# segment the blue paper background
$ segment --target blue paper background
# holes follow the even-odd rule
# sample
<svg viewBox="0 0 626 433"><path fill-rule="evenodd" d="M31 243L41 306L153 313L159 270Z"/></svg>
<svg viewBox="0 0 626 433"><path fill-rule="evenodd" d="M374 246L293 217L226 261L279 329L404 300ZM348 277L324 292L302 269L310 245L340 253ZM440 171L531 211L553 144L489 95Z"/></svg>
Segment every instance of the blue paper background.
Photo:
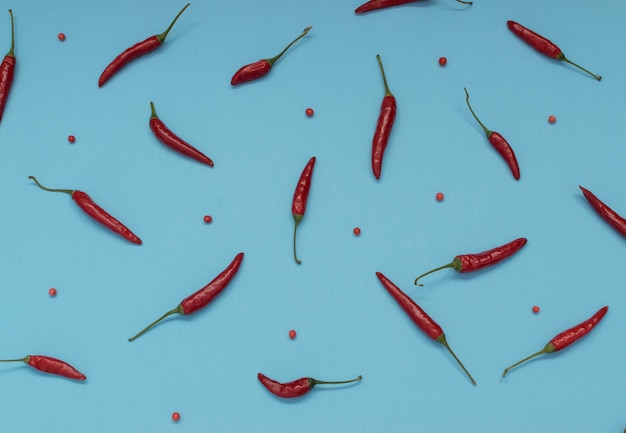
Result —
<svg viewBox="0 0 626 433"><path fill-rule="evenodd" d="M577 187L586 186L617 211L626 216L624 122L624 2L477 0L470 8L450 0L428 0L360 16L352 12L360 3L296 0L193 2L176 24L163 47L128 66L100 89L95 83L105 66L126 47L164 30L184 3L161 0L90 2L26 0L0 3L0 10L14 9L16 32L16 76L0 127L0 191L1 359L40 353L66 360L89 376L85 384L45 375L22 365L0 364L0 430L10 432L311 432L610 432L624 429L625 298L623 294L625 241L592 211ZM208 308L194 316L172 318L131 344L126 339L216 276L242 250L245 262L227 290ZM441 324L450 344L479 384L473 388L447 351L418 330L378 283L374 272L383 272ZM485 250L524 235L529 243L517 256L489 270L463 275L448 270L428 277L422 289L411 284L417 275L460 254ZM42 192L27 178L31 174L50 187L82 189L144 239L143 246L133 246L89 220L66 195ZM390 87L398 102L398 113L379 183L371 175L371 140L384 90L375 55L382 56ZM501 378L503 368L544 346L557 333L584 320L606 304L610 313L587 338L560 353L538 359ZM306 376L335 381L363 375L362 383L338 388L320 386L304 398L285 402L269 394L255 378L259 371L282 382ZM505 25L511 18L555 41L570 59L604 76L600 83L572 67L541 56L510 33ZM216 161L212 169L173 153L155 140L148 126L150 100L165 124ZM299 174L311 155L317 158L307 213L297 233L301 267L293 264L291 200ZM277 53L309 24L315 27L279 61L267 78L233 89L229 79L240 66ZM516 183L465 106L463 86L470 92L473 108L487 126L503 134L516 151L523 177ZM0 13L0 46L10 47L10 20ZM175 410L182 414L178 424L169 419ZM443 69L436 61L443 55L449 60ZM209 226L201 218L208 213L215 219ZM50 286L58 289L57 298L47 296ZM308 106L316 111L311 119L303 113Z"/></svg>

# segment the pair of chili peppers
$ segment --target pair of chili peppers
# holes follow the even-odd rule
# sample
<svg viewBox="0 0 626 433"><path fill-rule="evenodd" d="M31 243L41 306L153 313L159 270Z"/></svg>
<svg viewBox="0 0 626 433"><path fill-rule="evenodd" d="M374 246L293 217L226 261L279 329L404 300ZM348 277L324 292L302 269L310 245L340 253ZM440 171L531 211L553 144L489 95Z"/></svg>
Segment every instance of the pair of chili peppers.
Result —
<svg viewBox="0 0 626 433"><path fill-rule="evenodd" d="M12 10L8 10L11 18L11 44L9 52L5 56L0 65L0 121L1 121L3 113L11 88L14 77L14 73L16 61L14 53L14 20Z"/></svg>
<svg viewBox="0 0 626 433"><path fill-rule="evenodd" d="M417 0L371 0L358 7L355 11L356 14L360 14L376 10L415 2ZM473 1L456 0L457 2L469 5L473 5Z"/></svg>
<svg viewBox="0 0 626 433"><path fill-rule="evenodd" d="M236 274L241 264L245 254L241 251L234 259L224 270L209 283L201 289L185 298L177 307L167 312L160 317L134 336L128 339L132 342L167 317L174 314L189 315L205 307L215 299L225 289Z"/></svg>
<svg viewBox="0 0 626 433"><path fill-rule="evenodd" d="M360 375L354 379L343 381L323 381L312 378L305 377L285 383L281 383L269 378L261 373L258 373L258 380L273 394L282 398L293 398L303 396L312 390L316 385L337 384L345 384L359 381L363 378Z"/></svg>
<svg viewBox="0 0 626 433"><path fill-rule="evenodd" d="M372 147L372 167L375 178L379 180L381 175L382 165L384 153L387 146L396 115L397 108L396 103L396 99L389 89L380 55L376 56L383 79L385 93L382 101L376 128L374 135Z"/></svg>
<svg viewBox="0 0 626 433"><path fill-rule="evenodd" d="M593 73L566 58L561 49L556 44L544 37L529 29L514 21L510 20L507 23L508 28L518 37L539 52L551 58L559 60L570 64L583 71L599 81L601 80L601 76Z"/></svg>
<svg viewBox="0 0 626 433"><path fill-rule="evenodd" d="M296 247L296 237L297 229L304 216L306 209L311 183L314 166L316 161L316 157L312 157L306 165L301 174L295 189L292 201L292 215L294 219L294 228L293 243L294 259L297 264L301 264L301 261L297 258Z"/></svg>
<svg viewBox="0 0 626 433"><path fill-rule="evenodd" d="M464 254L455 256L451 263L439 267L431 270L421 275L415 279L414 284L419 286L418 280L424 276L446 268L451 268L458 272L463 273L473 272L496 264L518 252L527 242L527 238L518 238L508 243L480 253L474 254Z"/></svg>
<svg viewBox="0 0 626 433"><path fill-rule="evenodd" d="M137 244L142 244L142 240L117 219L111 215L94 202L88 194L80 190L60 189L52 189L44 186L33 176L29 176L41 189L52 192L60 192L68 194L83 211L95 221L131 242Z"/></svg>
<svg viewBox="0 0 626 433"><path fill-rule="evenodd" d="M86 376L67 363L58 359L47 356L39 355L29 355L22 358L16 359L0 360L0 362L23 362L36 369L45 373L57 375L76 380L86 380Z"/></svg>
<svg viewBox="0 0 626 433"><path fill-rule="evenodd" d="M243 66L235 73L231 79L231 85L235 86L240 84L258 79L268 74L277 60L278 61L288 49L307 34L311 30L312 26L310 26L305 28L301 34L288 45L277 55L271 58L259 60L253 63Z"/></svg>
<svg viewBox="0 0 626 433"><path fill-rule="evenodd" d="M174 19L168 27L163 33L156 35L150 37L126 49L120 54L105 68L100 77L98 83L99 87L103 86L112 76L129 63L134 60L157 49L164 43L167 36L173 26L180 16L191 3L187 3Z"/></svg>
<svg viewBox="0 0 626 433"><path fill-rule="evenodd" d="M157 116L153 102L150 102L151 110L151 115L149 123L150 127L157 139L170 148L179 153L194 159L211 167L215 166L214 165L213 161L207 156L197 149L182 139L168 128L161 119Z"/></svg>
<svg viewBox="0 0 626 433"><path fill-rule="evenodd" d="M443 329L418 305L412 299L380 272L375 272L383 286L411 319L427 336L443 345L453 357L468 377L473 385L476 385L476 382L462 363L452 350L447 342Z"/></svg>
<svg viewBox="0 0 626 433"><path fill-rule="evenodd" d="M569 346L589 333L602 319L608 311L608 306L605 306L597 311L593 316L579 324L560 333L554 337L547 343L543 349L533 354L510 366L504 370L502 377L505 377L508 372L515 367L527 361L540 355L559 351Z"/></svg>
<svg viewBox="0 0 626 433"><path fill-rule="evenodd" d="M599 199L591 192L581 186L579 186L584 196L596 212L619 233L623 236L626 236L626 220Z"/></svg>

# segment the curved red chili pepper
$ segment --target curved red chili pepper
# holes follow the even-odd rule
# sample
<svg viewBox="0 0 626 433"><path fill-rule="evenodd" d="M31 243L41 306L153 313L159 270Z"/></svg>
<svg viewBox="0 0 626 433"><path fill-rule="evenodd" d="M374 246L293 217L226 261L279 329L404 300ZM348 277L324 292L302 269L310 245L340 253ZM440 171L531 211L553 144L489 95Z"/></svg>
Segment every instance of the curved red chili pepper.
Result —
<svg viewBox="0 0 626 433"><path fill-rule="evenodd" d="M507 23L508 28L517 36L529 45L539 52L551 58L563 61L576 67L600 81L602 77L591 72L566 58L561 49L555 44L546 38L514 21L510 20Z"/></svg>
<svg viewBox="0 0 626 433"><path fill-rule="evenodd" d="M462 363L449 346L442 328L418 305L414 301L392 282L380 272L375 272L378 278L384 287L416 325L430 338L439 342L447 349L454 358L473 384L476 385L476 382Z"/></svg>
<svg viewBox="0 0 626 433"><path fill-rule="evenodd" d="M298 265L302 262L297 258L296 249L296 235L297 229L305 213L310 189L313 170L316 160L313 156L308 162L301 174L295 189L292 202L292 214L295 223L294 228L293 244L294 252L294 259Z"/></svg>
<svg viewBox="0 0 626 433"><path fill-rule="evenodd" d="M9 11L11 18L11 27L12 33L10 50L6 55L0 65L0 119L1 121L3 113L13 81L16 61L14 53L14 22L12 10Z"/></svg>
<svg viewBox="0 0 626 433"><path fill-rule="evenodd" d="M149 37L146 39L126 49L113 60L105 69L102 73L99 79L98 86L101 87L116 73L123 67L132 61L160 47L164 42L169 32L177 20L180 16L191 3L187 3L174 19L168 27L163 33Z"/></svg>
<svg viewBox="0 0 626 433"><path fill-rule="evenodd" d="M588 334L600 321L604 317L608 310L608 306L605 306L597 311L592 317L577 325L564 331L552 338L546 346L541 350L529 356L505 369L502 376L503 378L513 368L537 356L562 350Z"/></svg>
<svg viewBox="0 0 626 433"><path fill-rule="evenodd" d="M520 175L520 171L516 157L512 148L506 140L497 132L492 131L486 128L484 124L479 119L474 112L469 102L469 95L466 89L464 88L466 95L466 102L473 116L484 130L489 141L492 145L505 161L509 167L515 179L519 181Z"/></svg>
<svg viewBox="0 0 626 433"><path fill-rule="evenodd" d="M584 196L592 206L597 213L619 233L624 236L626 236L626 220L623 218L608 206L600 200L591 192L581 186L579 186Z"/></svg>
<svg viewBox="0 0 626 433"><path fill-rule="evenodd" d="M447 268L453 268L456 272L464 273L476 271L496 264L518 252L527 242L527 238L518 238L504 245L476 254L471 254L457 255L451 263L439 267L431 270L417 277L414 282L415 285L423 285L416 282L421 278L431 273Z"/></svg>
<svg viewBox="0 0 626 433"><path fill-rule="evenodd" d="M379 115L373 139L372 150L372 166L373 172L377 180L380 178L384 153L387 146L396 115L396 100L394 96L389 90L381 58L377 54L377 59L381 72L384 84L385 94L382 101Z"/></svg>
<svg viewBox="0 0 626 433"><path fill-rule="evenodd" d="M236 85L255 80L267 75L276 61L294 44L308 33L312 26L309 26L303 30L302 34L295 39L277 55L274 57L260 60L242 67L234 74L231 80L231 85Z"/></svg>
<svg viewBox="0 0 626 433"><path fill-rule="evenodd" d="M371 0L358 7L355 11L356 14L360 14L389 7L401 5L414 2L418 0ZM473 1L456 0L457 2L469 5L473 5Z"/></svg>
<svg viewBox="0 0 626 433"><path fill-rule="evenodd" d="M354 379L343 381L321 381L316 379L305 377L286 383L281 383L269 378L261 373L258 373L258 379L270 392L279 397L284 398L293 398L302 396L306 394L317 385L324 384L344 384L359 381L363 378L360 375Z"/></svg>
<svg viewBox="0 0 626 433"><path fill-rule="evenodd" d="M157 116L153 102L150 102L151 110L150 127L156 137L164 144L174 150L184 155L192 158L213 168L214 164L211 159L182 139L169 129Z"/></svg>
<svg viewBox="0 0 626 433"><path fill-rule="evenodd" d="M94 202L88 194L80 190L60 189L52 189L44 186L33 176L29 176L41 189L52 192L60 192L69 194L78 206L89 216L95 221L131 242L137 244L142 244L142 240L117 219L111 215Z"/></svg>
<svg viewBox="0 0 626 433"><path fill-rule="evenodd" d="M45 373L57 375L76 380L86 380L86 376L67 363L58 359L46 356L38 355L29 355L21 359L0 360L0 362L23 362L36 369Z"/></svg>
<svg viewBox="0 0 626 433"><path fill-rule="evenodd" d="M244 256L244 252L240 252L234 259L224 270L209 283L201 289L185 298L177 307L167 312L160 317L134 336L128 340L133 341L142 335L164 319L169 316L174 314L189 315L205 307L215 299L225 289L236 274L240 266Z"/></svg>

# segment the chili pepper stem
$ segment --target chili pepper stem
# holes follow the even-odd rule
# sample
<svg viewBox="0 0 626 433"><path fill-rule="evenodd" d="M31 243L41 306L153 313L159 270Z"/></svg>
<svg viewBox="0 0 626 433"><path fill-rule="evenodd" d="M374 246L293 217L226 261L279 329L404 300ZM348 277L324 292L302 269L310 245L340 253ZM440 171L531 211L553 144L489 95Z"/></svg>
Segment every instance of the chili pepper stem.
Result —
<svg viewBox="0 0 626 433"><path fill-rule="evenodd" d="M566 58L564 54L562 52L558 57L558 59L570 64L576 67L590 75L594 78L599 81L603 78L599 75L593 73Z"/></svg>
<svg viewBox="0 0 626 433"><path fill-rule="evenodd" d="M299 36L286 46L279 54L274 57L265 60L270 64L271 67L289 48L299 40L305 36L311 29L314 26L310 26L305 28L300 36Z"/></svg>
<svg viewBox="0 0 626 433"><path fill-rule="evenodd" d="M359 376L355 378L350 380L340 381L323 381L315 379L311 379L312 385L329 384L344 384L359 381L363 378L360 374Z"/></svg>
<svg viewBox="0 0 626 433"><path fill-rule="evenodd" d="M543 349L521 360L510 366L503 371L502 377L504 378L509 371L514 368L523 363L540 355L548 353L551 353L555 351L553 345L549 342Z"/></svg>
<svg viewBox="0 0 626 433"><path fill-rule="evenodd" d="M297 229L301 221L302 221L303 215L295 214L293 216L295 222L294 227L293 245L294 255L294 259L297 264L301 264L301 261L297 258L296 247L296 237Z"/></svg>
<svg viewBox="0 0 626 433"><path fill-rule="evenodd" d="M4 360L0 360L0 362L23 362L27 363L29 358L28 356L23 358L17 359L12 359Z"/></svg>
<svg viewBox="0 0 626 433"><path fill-rule="evenodd" d="M387 82L385 73L384 69L380 55L376 54L378 55L376 56L381 72L384 84L385 92L385 96L392 96L392 94L389 89Z"/></svg>
<svg viewBox="0 0 626 433"><path fill-rule="evenodd" d="M29 179L32 179L41 189L52 192L59 192L66 193L72 195L74 192L74 190L64 189L54 189L43 186L34 176L29 176Z"/></svg>
<svg viewBox="0 0 626 433"><path fill-rule="evenodd" d="M15 57L14 54L14 20L13 16L12 11L13 10L9 9L9 13L11 18L11 33L12 35L11 40L11 44L10 49L6 56Z"/></svg>
<svg viewBox="0 0 626 433"><path fill-rule="evenodd" d="M472 5L473 3L472 1L456 0L458 2L463 4Z"/></svg>
<svg viewBox="0 0 626 433"><path fill-rule="evenodd" d="M176 308L169 311L164 314L145 328L137 334L134 336L128 339L131 342L135 340L141 336L156 325L157 324L167 317L174 314L184 314L183 310L182 305L180 305L176 307Z"/></svg>
<svg viewBox="0 0 626 433"><path fill-rule="evenodd" d="M468 371L463 364L450 347L447 342L445 336L445 334L442 334L441 336L437 338L437 342L438 340L450 353L454 358L456 361L466 374L470 380L473 385L476 385L476 382Z"/></svg>
<svg viewBox="0 0 626 433"><path fill-rule="evenodd" d="M488 137L490 136L494 133L486 127L479 119L474 112L469 102L469 95L465 87L464 86L464 90L466 94L466 102L473 116L483 129L487 136Z"/></svg>
<svg viewBox="0 0 626 433"><path fill-rule="evenodd" d="M419 276L414 280L414 284L418 286L423 286L423 284L418 284L418 280L423 277L427 275L438 271L447 268L455 268L455 263L454 261L450 263L431 270Z"/></svg>
<svg viewBox="0 0 626 433"><path fill-rule="evenodd" d="M152 101L150 102L151 110L151 119L158 119L158 117L155 110L155 107Z"/></svg>
<svg viewBox="0 0 626 433"><path fill-rule="evenodd" d="M160 43L162 44L165 40L169 32L183 12L187 9L186 8L190 6L190 3L187 3L177 15L164 32L156 36Z"/></svg>

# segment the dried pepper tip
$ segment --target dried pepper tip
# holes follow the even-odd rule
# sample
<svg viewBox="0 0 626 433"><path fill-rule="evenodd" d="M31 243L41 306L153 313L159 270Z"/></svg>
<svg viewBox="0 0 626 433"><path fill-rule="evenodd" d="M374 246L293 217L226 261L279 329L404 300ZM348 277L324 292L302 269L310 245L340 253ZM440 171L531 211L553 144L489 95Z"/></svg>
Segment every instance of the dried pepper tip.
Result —
<svg viewBox="0 0 626 433"><path fill-rule="evenodd" d="M490 137L493 133L493 131L492 131L485 127L485 126L479 119L474 112L469 102L469 95L465 87L464 86L464 90L466 94L466 102L473 116L483 129L487 136L488 137Z"/></svg>
<svg viewBox="0 0 626 433"><path fill-rule="evenodd" d="M298 37L291 42L277 55L271 58L267 59L265 59L270 66L271 67L289 48L299 40L305 36L312 28L314 26L307 26L303 31Z"/></svg>
<svg viewBox="0 0 626 433"><path fill-rule="evenodd" d="M461 260L457 257L455 257L452 262L442 266L433 269L419 276L414 280L414 284L418 286L423 286L423 284L418 284L418 280L423 277L427 275L438 271L442 269L448 268L452 268L458 272L462 272L462 264Z"/></svg>
<svg viewBox="0 0 626 433"><path fill-rule="evenodd" d="M183 12L190 6L190 3L187 3L177 15L164 32L156 36L160 44L163 44L169 32Z"/></svg>
<svg viewBox="0 0 626 433"><path fill-rule="evenodd" d="M509 371L515 367L531 359L543 354L552 353L556 351L555 347L552 343L548 343L543 349L525 358L506 368L503 372L502 377L504 378Z"/></svg>

